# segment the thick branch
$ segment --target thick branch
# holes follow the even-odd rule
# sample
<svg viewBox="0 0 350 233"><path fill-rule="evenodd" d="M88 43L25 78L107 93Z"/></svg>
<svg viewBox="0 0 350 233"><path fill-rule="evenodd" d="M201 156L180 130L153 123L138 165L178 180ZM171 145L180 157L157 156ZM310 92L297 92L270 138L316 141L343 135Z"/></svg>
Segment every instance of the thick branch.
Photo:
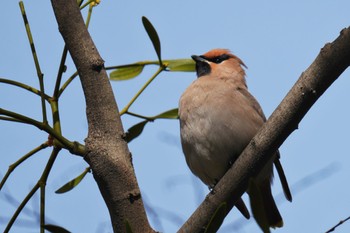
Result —
<svg viewBox="0 0 350 233"><path fill-rule="evenodd" d="M233 205L245 191L247 187L248 181L252 175L257 174L267 162L278 148L294 130L298 128L298 124L315 102L326 90L341 74L350 64L350 28L342 30L339 37L334 42L327 44L321 49L320 53L310 67L305 71L262 128L245 149L240 156L226 174L216 186L212 193L208 195L201 205L197 209L178 232L201 232L206 225L216 209L221 203L225 202L228 204L227 213L231 210Z"/></svg>
<svg viewBox="0 0 350 233"><path fill-rule="evenodd" d="M104 62L100 56L86 28L82 17L76 2L76 0L52 0L52 4L59 28L78 71L84 92L86 101L86 110L89 130L86 142L87 153L85 156L86 161L90 164L96 181L109 210L112 222L113 228L115 232L126 232L126 223L128 223L134 232L154 232L149 225L132 165L130 153L128 149L127 144L123 138L124 133L121 122L118 109L104 66Z"/></svg>

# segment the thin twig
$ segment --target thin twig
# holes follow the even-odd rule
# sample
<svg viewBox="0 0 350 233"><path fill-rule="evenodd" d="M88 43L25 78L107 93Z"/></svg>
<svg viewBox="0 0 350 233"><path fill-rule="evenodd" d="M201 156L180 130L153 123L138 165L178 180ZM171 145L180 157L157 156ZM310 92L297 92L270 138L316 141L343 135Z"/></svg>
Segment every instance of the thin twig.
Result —
<svg viewBox="0 0 350 233"><path fill-rule="evenodd" d="M38 182L39 185L40 183L40 232L43 233L45 232L44 226L45 224L45 190L48 177L55 161L61 149L62 148L56 147L54 147L54 148L49 159L45 168Z"/></svg>
<svg viewBox="0 0 350 233"><path fill-rule="evenodd" d="M65 44L62 54L61 59L57 76L56 81L53 97L54 97L54 99L58 100L58 99L62 92L61 93L60 86L63 74L64 73L66 69L66 65L65 64L68 52L67 46ZM79 7L82 4L83 0L79 0L78 3Z"/></svg>
<svg viewBox="0 0 350 233"><path fill-rule="evenodd" d="M18 87L19 87L23 89L27 90L39 96L41 96L41 91L36 89L36 88L30 86L23 83L22 83L12 80L1 78L0 79L0 83L4 83ZM46 101L49 101L50 98L52 98L44 93L44 97Z"/></svg>
<svg viewBox="0 0 350 233"><path fill-rule="evenodd" d="M128 111L126 112L125 113L125 114L136 117L147 120L148 121L153 121L156 119L153 117L145 116L135 113Z"/></svg>
<svg viewBox="0 0 350 233"><path fill-rule="evenodd" d="M327 231L326 232L326 233L333 232L336 228L344 223L349 220L350 220L350 216L346 218L347 219L342 220L337 224L333 227Z"/></svg>
<svg viewBox="0 0 350 233"><path fill-rule="evenodd" d="M53 128L57 134L58 134L62 135L62 131L61 126L60 117L58 105L58 101L56 99L50 102L50 104L52 113L53 123Z"/></svg>
<svg viewBox="0 0 350 233"><path fill-rule="evenodd" d="M46 184L42 183L41 182L40 189L40 233L45 233L45 227L44 229L45 223L45 194L45 190Z"/></svg>
<svg viewBox="0 0 350 233"><path fill-rule="evenodd" d="M88 28L90 23L92 12L92 10L94 6L91 4L89 5L89 9L85 25L86 25L87 29Z"/></svg>
<svg viewBox="0 0 350 233"><path fill-rule="evenodd" d="M104 68L107 70L112 70L117 69L130 67L137 66L155 65L157 65L159 66L159 61L151 61L147 60L145 61L141 61L134 63L122 65L114 66L108 66Z"/></svg>
<svg viewBox="0 0 350 233"><path fill-rule="evenodd" d="M16 168L18 166L27 159L33 155L41 150L46 148L49 146L47 142L46 142L35 148L23 156L18 160L14 163L9 166L8 170L5 175L1 181L0 186L0 191L7 180L9 176Z"/></svg>
<svg viewBox="0 0 350 233"><path fill-rule="evenodd" d="M23 115L10 111L0 108L0 115L4 115L21 121L24 123L32 125L46 132L63 145L61 146L68 150L73 154L80 155L84 155L85 153L85 146L75 141L73 142L70 141L61 135L60 132L56 132L53 128L48 125Z"/></svg>
<svg viewBox="0 0 350 233"><path fill-rule="evenodd" d="M34 186L32 189L23 200L11 218L6 227L4 231L4 233L8 233L19 215L25 206L39 188L42 189L40 190L45 189L47 179L55 160L56 159L58 154L61 149L56 147L52 151L51 155L43 172L42 175L38 181ZM43 212L45 207L44 204L45 196L45 194L42 199L42 196L41 199L40 208L41 232L41 233L45 232L41 229L44 229L43 227L45 224L43 218L44 212ZM44 194L42 191L41 190L41 194Z"/></svg>
<svg viewBox="0 0 350 233"><path fill-rule="evenodd" d="M26 14L23 2L21 1L20 0L19 4L22 15L26 30L31 49L38 77L40 86L41 97L41 101L43 118L43 123L46 124L47 124L47 117L46 110L45 99L44 92L45 94L44 87L43 76L44 76L41 70L40 66L35 47L34 43L29 24Z"/></svg>
<svg viewBox="0 0 350 233"><path fill-rule="evenodd" d="M26 123L22 121L11 117L6 117L0 116L0 120L8 121L20 123Z"/></svg>
<svg viewBox="0 0 350 233"><path fill-rule="evenodd" d="M4 231L4 233L8 233L12 226L15 221L20 213L27 203L39 188L41 186L37 183L27 195L21 203L14 214L11 218L6 227Z"/></svg>
<svg viewBox="0 0 350 233"><path fill-rule="evenodd" d="M106 70L111 70L123 68L137 66L144 65L142 66L151 65L159 65L159 61L141 61L136 63L128 64L124 65L112 66L105 67ZM78 76L78 72L76 70L75 73L72 74L62 86L59 91L58 94L58 96L59 98L64 91L74 79ZM164 68L164 71L166 71L166 68Z"/></svg>
<svg viewBox="0 0 350 233"><path fill-rule="evenodd" d="M136 94L125 107L124 107L120 113L120 115L122 115L126 113L129 109L130 107L142 93L148 86L160 73L166 69L166 67L164 66L160 66L156 72L141 88Z"/></svg>
<svg viewBox="0 0 350 233"><path fill-rule="evenodd" d="M62 86L59 91L58 96L59 98L63 92L74 79L78 76L78 72L77 71L72 75L68 78L68 79Z"/></svg>
<svg viewBox="0 0 350 233"><path fill-rule="evenodd" d="M59 90L63 74L65 72L66 68L65 64L68 52L68 50L66 46L64 46L60 63L56 80L56 84L55 85L53 97L57 100L59 97Z"/></svg>

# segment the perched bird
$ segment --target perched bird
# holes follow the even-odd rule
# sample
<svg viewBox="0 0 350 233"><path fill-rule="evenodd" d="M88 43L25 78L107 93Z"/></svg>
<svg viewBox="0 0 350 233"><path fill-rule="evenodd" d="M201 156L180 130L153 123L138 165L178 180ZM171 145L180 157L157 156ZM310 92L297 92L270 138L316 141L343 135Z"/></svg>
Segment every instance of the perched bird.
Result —
<svg viewBox="0 0 350 233"><path fill-rule="evenodd" d="M179 114L182 146L186 161L191 171L212 189L238 157L266 120L260 105L248 91L244 71L245 64L228 50L224 49L214 49L200 56L193 55L192 58L196 64L197 79L188 87L182 95L179 102ZM291 202L292 198L279 158L278 150L272 159L257 176L252 178L247 191L249 196L253 215L261 229L265 232L269 232L271 227L282 227L283 222L272 195L271 190L271 184L273 176L273 162L278 172L286 198ZM249 218L249 214L241 198L235 205L245 217Z"/></svg>

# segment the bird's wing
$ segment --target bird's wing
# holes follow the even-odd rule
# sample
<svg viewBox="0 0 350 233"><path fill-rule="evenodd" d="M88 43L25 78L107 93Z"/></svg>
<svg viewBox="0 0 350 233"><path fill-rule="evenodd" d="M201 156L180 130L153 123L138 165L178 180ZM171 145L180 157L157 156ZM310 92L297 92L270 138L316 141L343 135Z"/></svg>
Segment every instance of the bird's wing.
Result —
<svg viewBox="0 0 350 233"><path fill-rule="evenodd" d="M288 183L282 166L280 160L280 154L278 150L277 149L276 155L276 159L275 157L274 164L275 166L280 179L284 194L287 200L291 202L292 201L292 197ZM263 112L261 107L255 98L250 94L246 88L239 88L238 91L244 96L248 99L248 103L250 103L251 107L255 109L257 113L261 116L264 121L266 121L266 118Z"/></svg>
<svg viewBox="0 0 350 233"><path fill-rule="evenodd" d="M266 118L259 103L258 102L254 97L254 96L251 95L246 88L242 88L240 87L236 89L245 97L249 100L247 101L256 112L260 115L264 122L266 121Z"/></svg>

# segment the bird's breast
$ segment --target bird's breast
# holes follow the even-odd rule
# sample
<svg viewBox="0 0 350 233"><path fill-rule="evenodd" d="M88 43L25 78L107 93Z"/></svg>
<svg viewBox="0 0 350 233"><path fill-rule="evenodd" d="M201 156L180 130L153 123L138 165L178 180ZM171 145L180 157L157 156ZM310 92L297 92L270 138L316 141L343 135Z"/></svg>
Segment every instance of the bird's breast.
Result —
<svg viewBox="0 0 350 233"><path fill-rule="evenodd" d="M198 79L185 91L180 100L179 107L179 113L181 133L181 140L184 153L188 164L193 173L197 175L203 182L210 186L215 184L223 175L230 166L230 161L233 162L253 137L260 126L256 125L256 123L247 116L249 109L240 106L242 101L244 106L244 99L236 92L234 87L229 85L223 85L217 79L216 82L200 82L202 78Z"/></svg>

